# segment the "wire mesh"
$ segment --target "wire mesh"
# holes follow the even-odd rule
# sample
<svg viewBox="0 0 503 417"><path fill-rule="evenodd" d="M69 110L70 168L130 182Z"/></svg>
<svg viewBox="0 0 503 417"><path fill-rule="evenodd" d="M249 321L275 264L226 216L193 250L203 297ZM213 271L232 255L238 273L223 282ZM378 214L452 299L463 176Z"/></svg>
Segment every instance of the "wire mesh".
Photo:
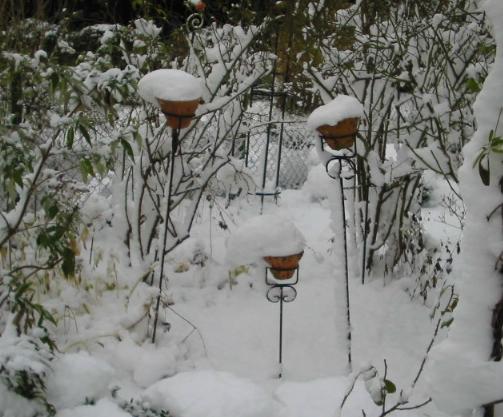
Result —
<svg viewBox="0 0 503 417"><path fill-rule="evenodd" d="M247 132L243 137L237 149L238 156L246 161L246 165L251 172L256 183L260 188L265 181L265 191L270 192L278 188L285 189L299 189L307 179L308 169L307 161L310 150L314 144L311 137L305 127L303 121L295 122L282 122L280 112L274 112L273 118L269 121L269 116L265 109L269 104L265 102L255 103L246 115ZM269 132L269 144L266 138ZM264 173L266 178L263 182Z"/></svg>

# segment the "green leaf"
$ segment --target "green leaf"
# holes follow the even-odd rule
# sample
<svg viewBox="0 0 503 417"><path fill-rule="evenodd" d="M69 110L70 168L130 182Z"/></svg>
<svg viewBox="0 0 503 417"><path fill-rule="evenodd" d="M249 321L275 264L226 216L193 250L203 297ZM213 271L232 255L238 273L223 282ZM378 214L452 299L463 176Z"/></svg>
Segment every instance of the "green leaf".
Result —
<svg viewBox="0 0 503 417"><path fill-rule="evenodd" d="M12 173L12 177L15 183L21 187L23 186L23 184L22 171L18 169L14 169Z"/></svg>
<svg viewBox="0 0 503 417"><path fill-rule="evenodd" d="M484 185L489 186L490 182L490 176L489 161L486 157L488 164L487 170L483 165L483 158L481 158L478 163L478 166L479 174Z"/></svg>
<svg viewBox="0 0 503 417"><path fill-rule="evenodd" d="M91 161L87 159L84 159L80 161L80 169L82 177L84 182L87 182L88 178L94 176L94 172L93 167Z"/></svg>
<svg viewBox="0 0 503 417"><path fill-rule="evenodd" d="M486 147L483 147L479 152L473 163L472 167L475 168L480 162L486 156L488 152Z"/></svg>
<svg viewBox="0 0 503 417"><path fill-rule="evenodd" d="M97 170L99 174L103 177L105 176L107 172L107 168L105 164L101 161L103 160L96 160L94 164L95 169Z"/></svg>
<svg viewBox="0 0 503 417"><path fill-rule="evenodd" d="M133 132L133 136L135 141L140 148L142 144L142 137L140 133L136 130L134 131Z"/></svg>
<svg viewBox="0 0 503 417"><path fill-rule="evenodd" d="M84 137L86 141L90 146L91 144L91 139L88 130L89 129L85 126L83 121L79 121L78 126L79 129L81 133Z"/></svg>
<svg viewBox="0 0 503 417"><path fill-rule="evenodd" d="M59 211L57 204L49 204L51 205L44 206L44 210L48 219L51 220L55 218Z"/></svg>
<svg viewBox="0 0 503 417"><path fill-rule="evenodd" d="M69 128L66 135L66 145L68 149L71 149L73 145L74 141L75 130L74 130L73 126Z"/></svg>
<svg viewBox="0 0 503 417"><path fill-rule="evenodd" d="M384 386L387 393L391 394L396 392L396 388L395 384L391 381L387 379L384 379Z"/></svg>
<svg viewBox="0 0 503 417"><path fill-rule="evenodd" d="M441 324L441 328L448 327L451 325L454 319L455 318L451 318L447 320L446 320Z"/></svg>
<svg viewBox="0 0 503 417"><path fill-rule="evenodd" d="M130 159L134 161L134 155L133 150L129 142L122 138L120 140L121 144L129 157L130 157Z"/></svg>
<svg viewBox="0 0 503 417"><path fill-rule="evenodd" d="M75 272L75 255L71 248L65 248L62 255L63 255L62 270L65 276L68 277L73 276Z"/></svg>
<svg viewBox="0 0 503 417"><path fill-rule="evenodd" d="M44 230L43 232L38 235L36 241L37 245L41 247L45 248L49 247L50 243L50 238Z"/></svg>
<svg viewBox="0 0 503 417"><path fill-rule="evenodd" d="M468 92L475 93L476 93L480 92L481 88L479 83L474 79L472 78L470 78L465 81L466 89L467 87Z"/></svg>
<svg viewBox="0 0 503 417"><path fill-rule="evenodd" d="M453 300L446 310L448 312L453 312L456 307L457 307L459 299L457 297L453 299Z"/></svg>
<svg viewBox="0 0 503 417"><path fill-rule="evenodd" d="M50 76L51 91L53 92L53 93L57 91L59 83L59 75L57 71L54 71Z"/></svg>

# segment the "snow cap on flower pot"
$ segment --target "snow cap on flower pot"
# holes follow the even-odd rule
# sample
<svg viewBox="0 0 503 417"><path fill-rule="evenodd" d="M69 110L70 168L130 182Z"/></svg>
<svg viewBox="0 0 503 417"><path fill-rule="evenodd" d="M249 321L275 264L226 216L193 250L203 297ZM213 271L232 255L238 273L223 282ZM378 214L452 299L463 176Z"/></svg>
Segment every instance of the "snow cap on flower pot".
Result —
<svg viewBox="0 0 503 417"><path fill-rule="evenodd" d="M351 147L354 143L357 131L359 119L363 116L364 110L362 105L356 98L345 95L338 95L335 99L326 104L319 107L312 112L307 121L308 127L312 130L316 130L323 138L329 147L335 150L339 150Z"/></svg>
<svg viewBox="0 0 503 417"><path fill-rule="evenodd" d="M305 238L293 223L287 219L276 215L262 215L250 219L233 232L227 241L227 260L232 265L240 265L254 263L262 264L270 267L272 273L276 279L287 279L291 277L297 268L305 246Z"/></svg>
<svg viewBox="0 0 503 417"><path fill-rule="evenodd" d="M185 128L189 126L191 121L200 102L202 94L202 85L201 80L183 71L174 69L159 69L147 74L139 81L138 88L138 92L143 99L161 108L167 119L168 125L173 128Z"/></svg>

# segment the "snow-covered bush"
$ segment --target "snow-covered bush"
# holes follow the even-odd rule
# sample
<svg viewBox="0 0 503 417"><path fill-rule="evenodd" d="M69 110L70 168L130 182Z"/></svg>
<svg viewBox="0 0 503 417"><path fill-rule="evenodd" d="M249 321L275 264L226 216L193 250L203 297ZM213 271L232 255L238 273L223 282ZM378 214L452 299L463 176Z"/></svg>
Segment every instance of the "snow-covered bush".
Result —
<svg viewBox="0 0 503 417"><path fill-rule="evenodd" d="M54 406L47 401L46 394L46 379L51 370L50 362L53 358L53 352L37 338L25 335L17 336L7 332L0 337L0 383L0 402L2 406L2 412L11 413L23 412L28 417L44 414L45 415L54 415L55 411Z"/></svg>
<svg viewBox="0 0 503 417"><path fill-rule="evenodd" d="M359 234L368 244L367 266L370 271L398 274L420 270L426 253L423 240L420 215L421 187L421 169L428 168L439 173L451 182L457 182L457 169L462 162L461 149L472 134L474 125L472 104L480 83L485 77L494 52L492 39L485 24L485 15L470 2L453 0L441 7L435 2L419 8L406 4L394 7L382 15L377 15L371 24L363 24L362 18L365 14L356 6L337 12L337 27L352 33L354 43L349 47L342 45L336 34L323 41L320 46L324 63L308 65L306 69L323 101L328 102L339 93L356 97L364 106L365 112L357 145L359 186L356 220L362 230ZM368 201L369 219L367 227L363 225L364 201ZM396 156L389 156L392 147Z"/></svg>
<svg viewBox="0 0 503 417"><path fill-rule="evenodd" d="M174 138L157 106L145 102L143 107L123 106L120 121L114 125L112 140L120 141L122 155L115 159L111 181L111 198L109 202L112 209L111 228L106 226L99 233L116 236L117 240L126 243L119 262L142 270L141 274L149 276L148 282L158 285L163 292L163 262L167 254L189 237L191 228L204 192L216 189L210 186L213 181L222 182L222 176L216 177L217 170L229 163L236 140L241 136L240 127L244 109L246 93L256 81L270 72L272 58L268 55L256 52L250 48L267 23L260 27L219 26L214 24L187 35L189 54L185 59L168 60L163 63L164 68L181 69L200 80L201 98L204 103L197 111L195 122L190 126L181 130L178 138ZM154 86L145 87L143 97L147 96L151 88L161 88ZM229 169L238 166L231 164Z"/></svg>
<svg viewBox="0 0 503 417"><path fill-rule="evenodd" d="M54 329L60 320L64 320L68 305L61 309L48 307L47 300L61 295L65 288L80 288L83 292L100 287L85 267L83 253L93 245L92 236L93 228L100 229L111 220L106 198L93 192L102 188L110 169L114 169L116 156L131 149L123 132L115 129L125 114L120 112L123 106L139 103L135 89L140 70L130 62L135 59L150 66L165 49L159 39L154 52L147 50L148 42L155 42L154 36L129 28L109 25L89 28L77 34L68 32L63 26L28 20L13 26L8 35L1 38L0 75L0 154L0 334L10 322L21 340L29 333L31 340L23 345L50 350L54 348ZM8 389L28 399L38 397L43 404L45 370L41 368L19 369L21 374L13 373L3 364L0 390ZM99 45L92 52L76 41L90 33ZM113 263L114 258L110 257L105 264Z"/></svg>
<svg viewBox="0 0 503 417"><path fill-rule="evenodd" d="M78 286L85 283L85 289L114 288L119 265L137 267L147 278L163 253L167 253L188 236L199 203L210 182L220 180L215 175L218 169L229 162L229 156L239 133L245 94L255 81L268 73L272 57L251 50L251 46L264 27L241 27L210 25L195 33L186 33L189 57L173 56L169 46L159 38L160 29L150 22L140 18L127 27L118 25L99 25L86 28L78 33L68 33L65 27L33 21L22 22L13 36L4 36L0 61L1 130L0 193L0 331L5 324L6 312L11 312L19 332L25 332L35 325L54 325L60 317L60 311L49 311L42 302L44 294L57 295L64 277L67 284ZM181 133L173 186L173 212L168 213L170 239L163 243L162 229L164 222L170 159L170 135L158 110L143 103L137 93L137 82L142 74L159 67L180 67L204 81L202 98L206 104L200 107L196 123ZM104 245L98 244L99 236L110 237ZM102 285L94 279L103 275Z"/></svg>
<svg viewBox="0 0 503 417"><path fill-rule="evenodd" d="M453 266L453 273L456 277L456 288L459 293L459 303L448 339L434 348L427 376L431 387L433 399L442 410L451 413L470 413L472 409L484 406L484 415L498 414L494 404L502 402L500 382L503 376L501 362L503 349L502 344L502 319L501 264L502 234L501 230L502 172L502 157L497 147L490 150L492 146L501 142L503 127L500 121L503 105L503 101L500 92L503 86L503 4L496 0L490 0L483 4L492 25L497 45L496 59L474 105L477 124L477 129L472 139L463 150L465 160L460 172L460 191L467 207L466 225L460 251L465 255L456 259ZM482 169L478 169L478 162L482 162ZM481 154L485 156L483 162L479 158Z"/></svg>

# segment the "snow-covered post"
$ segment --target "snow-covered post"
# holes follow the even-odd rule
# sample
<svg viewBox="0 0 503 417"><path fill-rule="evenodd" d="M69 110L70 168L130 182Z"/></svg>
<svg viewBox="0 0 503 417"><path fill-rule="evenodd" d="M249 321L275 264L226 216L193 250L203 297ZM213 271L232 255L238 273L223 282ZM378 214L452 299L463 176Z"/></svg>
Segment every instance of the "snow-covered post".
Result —
<svg viewBox="0 0 503 417"><path fill-rule="evenodd" d="M350 166L350 175L355 175L356 171L353 159L356 155L355 143L359 119L363 116L364 109L360 102L353 97L343 95L339 95L332 101L314 110L307 120L308 127L318 135L319 139L316 143L316 148L321 161L325 166L328 175L337 181L338 187L329 194L331 209L332 228L335 236L334 246L337 264L336 265L336 272L341 265L340 261L344 261L344 291L336 290L338 317L345 316L346 320L345 324L339 328L346 334L345 349L347 351L348 369L351 370L352 363L351 352L351 328L349 282L347 239L344 191L344 166ZM324 149L323 140L328 146L333 152ZM340 297L344 293L344 300ZM337 323L343 324L338 319ZM341 310L345 305L345 311Z"/></svg>
<svg viewBox="0 0 503 417"><path fill-rule="evenodd" d="M293 302L298 294L295 287L299 279L299 262L303 255L305 244L305 239L293 223L281 217L273 215L263 215L252 218L235 231L227 241L227 257L230 264L239 265L253 263L264 266L266 270L265 282L269 288L266 295L268 301L279 304L280 308L279 315L279 340L278 377L282 378L283 368L282 352L283 344L283 302ZM269 278L268 270L273 275L273 279Z"/></svg>
<svg viewBox="0 0 503 417"><path fill-rule="evenodd" d="M179 135L180 129L188 127L200 102L202 91L200 80L183 71L172 69L160 69L152 72L144 76L140 81L138 87L141 97L145 100L159 106L166 117L167 123L171 129L171 150L165 149L170 155L158 155L162 159L169 157L169 171L167 191L167 195L162 195L165 199L165 215L161 220L164 226L162 244L156 252L160 254L159 291L156 302L152 339L155 343L156 332L164 275L165 257L167 252L166 248L173 245L168 243L168 234L170 239L175 241L179 239L174 222L171 217L173 186L176 174L179 178L183 173L182 165L175 169L177 154L179 147ZM178 152L178 157L182 159L182 153Z"/></svg>

